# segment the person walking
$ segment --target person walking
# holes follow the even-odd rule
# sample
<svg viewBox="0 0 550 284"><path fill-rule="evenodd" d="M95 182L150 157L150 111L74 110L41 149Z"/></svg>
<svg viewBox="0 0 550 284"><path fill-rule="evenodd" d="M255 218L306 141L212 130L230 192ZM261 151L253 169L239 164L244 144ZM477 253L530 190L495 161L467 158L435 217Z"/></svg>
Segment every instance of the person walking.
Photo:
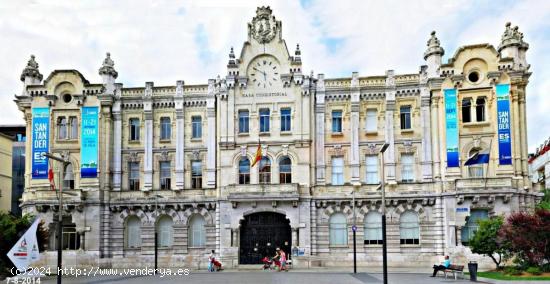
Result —
<svg viewBox="0 0 550 284"><path fill-rule="evenodd" d="M429 277L435 277L438 271L443 271L448 268L451 264L448 254L447 256L446 254L444 262L439 265L434 265L433 267L434 271L432 276Z"/></svg>
<svg viewBox="0 0 550 284"><path fill-rule="evenodd" d="M288 271L286 264L287 260L285 251L278 248L280 257L280 261L281 265L280 271L283 270L285 270L287 273Z"/></svg>

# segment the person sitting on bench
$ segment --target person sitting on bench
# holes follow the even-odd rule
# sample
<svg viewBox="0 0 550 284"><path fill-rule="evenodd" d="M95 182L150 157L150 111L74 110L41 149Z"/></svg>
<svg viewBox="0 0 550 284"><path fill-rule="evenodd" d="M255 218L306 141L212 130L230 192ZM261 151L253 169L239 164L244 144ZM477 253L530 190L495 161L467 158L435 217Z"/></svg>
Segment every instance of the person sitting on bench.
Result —
<svg viewBox="0 0 550 284"><path fill-rule="evenodd" d="M448 255L446 255L445 258L444 262L439 265L434 265L433 267L434 271L432 276L430 277L435 277L438 271L443 271L449 267L451 263Z"/></svg>

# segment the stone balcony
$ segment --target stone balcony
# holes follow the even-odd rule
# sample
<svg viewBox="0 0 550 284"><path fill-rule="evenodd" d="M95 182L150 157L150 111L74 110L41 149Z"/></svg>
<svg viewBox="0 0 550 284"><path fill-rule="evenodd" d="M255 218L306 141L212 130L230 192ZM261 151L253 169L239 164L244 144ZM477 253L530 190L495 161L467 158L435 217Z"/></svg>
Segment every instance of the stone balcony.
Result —
<svg viewBox="0 0 550 284"><path fill-rule="evenodd" d="M191 202L202 202L215 199L216 195L216 189L187 189L183 190L157 190L141 191L143 190L130 191L126 190L122 191L109 191L109 200L111 204L125 204L129 203L138 204L150 204L156 200L159 204L166 203Z"/></svg>
<svg viewBox="0 0 550 284"><path fill-rule="evenodd" d="M512 189L513 181L511 177L504 177L500 178L472 178L456 179L456 191L479 190L508 189Z"/></svg>
<svg viewBox="0 0 550 284"><path fill-rule="evenodd" d="M292 201L298 201L300 194L299 189L299 185L295 183L290 184L263 184L229 185L222 188L222 195L227 197L228 201L250 201L259 200L272 201L270 200L279 201L283 200Z"/></svg>
<svg viewBox="0 0 550 284"><path fill-rule="evenodd" d="M31 190L23 192L22 201L22 206L35 206L39 212L43 212L50 208L57 208L59 203L58 195L57 195L56 191L51 190ZM64 190L63 199L63 208L82 208L83 202L86 198L86 194L82 191L78 189L73 189L69 190Z"/></svg>

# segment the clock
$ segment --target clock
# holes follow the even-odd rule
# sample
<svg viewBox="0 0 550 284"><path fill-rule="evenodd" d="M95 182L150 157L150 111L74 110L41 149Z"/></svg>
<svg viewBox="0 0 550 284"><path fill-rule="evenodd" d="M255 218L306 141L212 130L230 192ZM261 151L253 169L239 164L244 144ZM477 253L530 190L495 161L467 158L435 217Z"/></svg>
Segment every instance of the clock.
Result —
<svg viewBox="0 0 550 284"><path fill-rule="evenodd" d="M260 56L256 58L249 64L247 73L249 78L249 85L254 87L266 89L272 87L280 85L280 67L277 60L270 56Z"/></svg>

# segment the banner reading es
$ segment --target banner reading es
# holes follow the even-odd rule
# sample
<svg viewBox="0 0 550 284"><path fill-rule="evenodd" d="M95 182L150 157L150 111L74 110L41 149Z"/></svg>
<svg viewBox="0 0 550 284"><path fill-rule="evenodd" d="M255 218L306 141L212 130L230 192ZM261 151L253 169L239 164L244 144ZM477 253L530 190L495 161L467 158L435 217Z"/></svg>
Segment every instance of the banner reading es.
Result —
<svg viewBox="0 0 550 284"><path fill-rule="evenodd" d="M33 108L32 111L32 179L46 179L48 176L48 161L46 157L42 156L43 153L47 153L49 150L49 110L48 106L43 108Z"/></svg>

